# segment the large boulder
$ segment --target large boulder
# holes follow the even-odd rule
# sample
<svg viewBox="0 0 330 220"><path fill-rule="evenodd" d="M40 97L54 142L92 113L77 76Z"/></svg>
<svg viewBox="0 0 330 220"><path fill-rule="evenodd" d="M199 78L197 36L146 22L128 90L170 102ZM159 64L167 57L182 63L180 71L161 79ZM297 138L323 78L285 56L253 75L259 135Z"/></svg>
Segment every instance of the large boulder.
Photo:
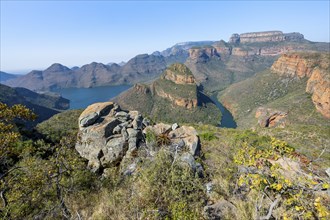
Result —
<svg viewBox="0 0 330 220"><path fill-rule="evenodd" d="M87 107L82 113L79 118L79 129L77 142L75 147L81 156L87 159L89 168L94 172L103 173L108 169L119 166L124 170L123 173L131 173L136 169L130 169L136 166L142 147L144 154L147 150L147 155L154 156L160 148L159 145L163 145L184 164L190 166L193 171L198 173L199 177L203 175L203 170L200 164L195 162L194 157L199 155L200 149L199 139L196 131L193 127L185 126L180 126L177 124L170 125L161 123L150 126L150 121L144 119L138 111L123 111L116 103L110 102L103 103L96 103ZM153 133L154 141L151 146L146 137L149 130ZM161 137L165 140L162 142L158 141Z"/></svg>
<svg viewBox="0 0 330 220"><path fill-rule="evenodd" d="M89 162L89 167L95 172L101 171L106 168L110 168L119 164L128 151L132 152L137 149L138 145L142 138L141 126L142 122L142 116L136 111L129 112L121 110L117 104L110 102L105 102L103 103L96 103L87 107L79 117L79 125L78 140L75 147L82 157L86 158Z"/></svg>

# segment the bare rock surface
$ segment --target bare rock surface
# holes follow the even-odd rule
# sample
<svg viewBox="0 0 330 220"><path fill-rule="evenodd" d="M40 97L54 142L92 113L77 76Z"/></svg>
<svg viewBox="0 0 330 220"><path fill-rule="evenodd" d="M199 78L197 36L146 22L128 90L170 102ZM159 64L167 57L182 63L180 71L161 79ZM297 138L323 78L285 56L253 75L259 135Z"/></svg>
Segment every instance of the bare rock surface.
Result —
<svg viewBox="0 0 330 220"><path fill-rule="evenodd" d="M203 170L200 164L196 163L194 157L200 154L200 145L196 130L192 127L186 126L180 126L176 123L172 125L160 123L152 126L148 119L144 119L138 111L123 111L116 103L110 102L96 103L87 107L82 113L79 118L79 129L77 142L75 147L81 156L88 160L88 166L93 172L102 173L106 173L106 169L118 166L123 166L123 173L130 175L134 172L138 158L139 152L141 148L148 151L150 155L155 155L160 148L165 148L172 152L175 157L179 157L189 165L193 171L198 172L201 176ZM152 143L148 145L146 135L148 132L152 132L154 139Z"/></svg>

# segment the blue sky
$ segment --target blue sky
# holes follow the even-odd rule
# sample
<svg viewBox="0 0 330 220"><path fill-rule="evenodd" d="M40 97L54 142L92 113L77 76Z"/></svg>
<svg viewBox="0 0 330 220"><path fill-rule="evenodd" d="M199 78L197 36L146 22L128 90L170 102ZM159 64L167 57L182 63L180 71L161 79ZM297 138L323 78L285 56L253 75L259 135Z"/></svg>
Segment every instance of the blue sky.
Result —
<svg viewBox="0 0 330 220"><path fill-rule="evenodd" d="M307 40L329 42L329 1L189 1L33 1L1 1L1 15L0 48L1 56L0 70L10 72L25 72L35 69L44 69L53 63L58 62L70 67L78 66L95 61L104 63L126 61L138 54L145 53L151 53L157 50L163 50L179 42L206 40L218 40L223 39L227 41L232 33L238 33L273 30L280 30L284 32L301 32Z"/></svg>

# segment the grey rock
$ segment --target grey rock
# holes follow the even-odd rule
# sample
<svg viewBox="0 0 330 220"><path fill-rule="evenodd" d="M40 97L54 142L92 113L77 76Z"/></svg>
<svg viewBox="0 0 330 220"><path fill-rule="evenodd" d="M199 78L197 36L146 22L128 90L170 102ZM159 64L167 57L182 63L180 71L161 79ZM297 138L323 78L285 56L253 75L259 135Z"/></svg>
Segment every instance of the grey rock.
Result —
<svg viewBox="0 0 330 220"><path fill-rule="evenodd" d="M138 131L132 128L128 128L127 131L129 139L134 138L136 138L138 134Z"/></svg>
<svg viewBox="0 0 330 220"><path fill-rule="evenodd" d="M129 136L126 128L124 126L121 131L121 133L124 139L127 140L128 140Z"/></svg>
<svg viewBox="0 0 330 220"><path fill-rule="evenodd" d="M205 184L206 190L207 195L210 196L213 190L213 188L214 184L211 182L209 182Z"/></svg>
<svg viewBox="0 0 330 220"><path fill-rule="evenodd" d="M137 115L138 117L139 113L138 111L129 111L128 116L129 114L130 119L135 119L136 117Z"/></svg>
<svg viewBox="0 0 330 220"><path fill-rule="evenodd" d="M123 173L124 176L128 176L132 175L135 171L137 167L137 164L135 163L131 164L130 164Z"/></svg>
<svg viewBox="0 0 330 220"><path fill-rule="evenodd" d="M200 163L196 163L196 172L199 178L204 178L204 170L201 164Z"/></svg>
<svg viewBox="0 0 330 220"><path fill-rule="evenodd" d="M171 128L172 128L173 131L177 129L179 126L177 123L174 123Z"/></svg>
<svg viewBox="0 0 330 220"><path fill-rule="evenodd" d="M118 125L114 128L112 132L114 133L112 134L117 134L121 133L122 127L120 124Z"/></svg>
<svg viewBox="0 0 330 220"><path fill-rule="evenodd" d="M142 124L146 127L150 125L151 125L151 123L149 119L148 118L144 118L142 122Z"/></svg>
<svg viewBox="0 0 330 220"><path fill-rule="evenodd" d="M106 127L105 125L104 128L105 137L108 137L113 134L113 131L116 126L120 124L120 121L119 120L115 118L111 118L109 122L106 123Z"/></svg>
<svg viewBox="0 0 330 220"><path fill-rule="evenodd" d="M94 124L99 117L99 116L96 112L92 112L92 113L86 116L81 119L80 120L79 125L82 127L86 127L91 125Z"/></svg>
<svg viewBox="0 0 330 220"><path fill-rule="evenodd" d="M186 164L189 165L189 166L194 172L196 169L196 163L194 158L190 153L186 152L184 153L180 156L180 160Z"/></svg>
<svg viewBox="0 0 330 220"><path fill-rule="evenodd" d="M173 143L177 143L182 140L184 141L185 145L189 150L190 153L194 156L200 155L199 154L200 150L200 146L199 139L197 135L197 131L192 127L186 126L182 126L173 131L170 132L169 135Z"/></svg>
<svg viewBox="0 0 330 220"><path fill-rule="evenodd" d="M237 211L235 206L229 202L225 200L221 200L216 203L212 205L205 206L203 212L204 219L211 220L231 219L237 219L236 216L236 211Z"/></svg>
<svg viewBox="0 0 330 220"><path fill-rule="evenodd" d="M142 121L143 119L141 115L137 115L134 119L132 123L134 129L142 129Z"/></svg>
<svg viewBox="0 0 330 220"><path fill-rule="evenodd" d="M100 158L100 161L103 167L105 168L109 168L118 164L125 155L128 148L127 146L127 142L121 137L117 138L113 138L108 141L105 147L102 148L103 153L103 157Z"/></svg>
<svg viewBox="0 0 330 220"><path fill-rule="evenodd" d="M115 115L115 117L120 117L127 118L128 117L128 113L127 113L123 111L119 111L121 112L117 112Z"/></svg>

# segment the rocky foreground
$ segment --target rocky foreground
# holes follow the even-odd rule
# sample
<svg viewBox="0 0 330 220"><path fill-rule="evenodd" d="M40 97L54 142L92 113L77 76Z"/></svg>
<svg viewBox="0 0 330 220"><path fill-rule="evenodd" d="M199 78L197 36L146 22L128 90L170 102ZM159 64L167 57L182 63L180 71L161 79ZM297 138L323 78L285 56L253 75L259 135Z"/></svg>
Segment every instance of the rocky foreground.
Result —
<svg viewBox="0 0 330 220"><path fill-rule="evenodd" d="M142 152L149 157L153 157L159 149L157 146L161 144L170 151L176 154L177 159L187 164L194 170L201 174L202 166L193 159L199 154L200 146L196 130L192 127L186 126L180 126L177 124L170 125L161 123L152 125L148 119L143 117L138 111L126 111L121 109L116 103L109 102L103 103L96 103L85 109L79 118L79 126L78 141L76 144L76 148L80 155L88 160L88 167L94 172L106 174L108 168L119 166L124 174L130 175L135 171L137 164L141 158L136 156L141 154Z"/></svg>

